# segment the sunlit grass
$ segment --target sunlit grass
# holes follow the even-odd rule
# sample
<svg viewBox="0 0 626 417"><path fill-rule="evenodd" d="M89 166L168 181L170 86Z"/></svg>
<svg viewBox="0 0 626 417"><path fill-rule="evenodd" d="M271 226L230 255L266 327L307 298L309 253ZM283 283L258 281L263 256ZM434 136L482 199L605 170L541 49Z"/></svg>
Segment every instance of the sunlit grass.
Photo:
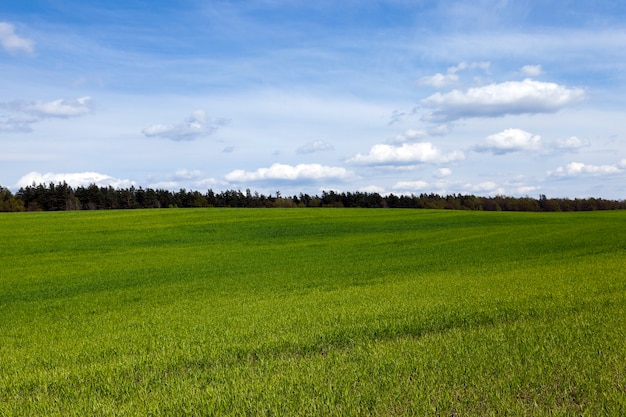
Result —
<svg viewBox="0 0 626 417"><path fill-rule="evenodd" d="M626 212L569 213L495 213L410 210L265 210L205 209L54 213L0 214L5 239L0 244L0 415L591 415L625 415L626 406Z"/></svg>

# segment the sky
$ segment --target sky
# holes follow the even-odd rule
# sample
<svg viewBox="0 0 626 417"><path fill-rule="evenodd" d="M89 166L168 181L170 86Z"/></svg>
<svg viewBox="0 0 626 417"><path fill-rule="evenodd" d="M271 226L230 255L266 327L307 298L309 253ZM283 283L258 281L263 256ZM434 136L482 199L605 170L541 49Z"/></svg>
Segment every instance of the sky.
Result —
<svg viewBox="0 0 626 417"><path fill-rule="evenodd" d="M66 182L72 186L89 185L207 191L250 190L268 194L320 194L325 191L418 195L424 193L494 196L626 199L626 2L619 0L347 0L343 1L257 0L31 0L0 2L0 185L15 191L32 184Z"/></svg>

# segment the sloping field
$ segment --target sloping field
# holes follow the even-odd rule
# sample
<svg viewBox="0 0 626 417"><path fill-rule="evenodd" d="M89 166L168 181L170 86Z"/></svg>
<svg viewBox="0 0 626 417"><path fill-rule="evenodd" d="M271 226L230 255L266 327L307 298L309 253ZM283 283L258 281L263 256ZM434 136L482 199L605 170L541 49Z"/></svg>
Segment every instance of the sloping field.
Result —
<svg viewBox="0 0 626 417"><path fill-rule="evenodd" d="M170 210L0 214L0 416L63 416L110 415L430 415L453 416L490 415L626 415L626 212L550 213L521 213L364 209L224 209Z"/></svg>

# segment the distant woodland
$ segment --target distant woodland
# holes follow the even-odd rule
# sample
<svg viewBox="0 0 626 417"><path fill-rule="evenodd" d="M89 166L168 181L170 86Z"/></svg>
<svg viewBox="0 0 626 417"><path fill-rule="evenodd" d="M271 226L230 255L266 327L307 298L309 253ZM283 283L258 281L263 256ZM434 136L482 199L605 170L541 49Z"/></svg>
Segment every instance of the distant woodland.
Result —
<svg viewBox="0 0 626 417"><path fill-rule="evenodd" d="M86 187L82 186L74 188L65 183L50 183L22 187L15 195L7 188L0 186L0 212L38 211L95 210L154 208L230 207L253 208L327 207L396 208L470 210L499 211L581 211L626 209L626 201L620 201L595 198L582 199L550 198L540 194L539 198L496 196L490 197L455 194L443 196L437 194L403 195L388 194L384 196L377 193L323 191L320 196L304 194L283 197L279 191L274 195L264 195L257 192L234 190L215 192L210 189L205 193L181 189L177 191L136 187L125 188L101 187L94 184Z"/></svg>

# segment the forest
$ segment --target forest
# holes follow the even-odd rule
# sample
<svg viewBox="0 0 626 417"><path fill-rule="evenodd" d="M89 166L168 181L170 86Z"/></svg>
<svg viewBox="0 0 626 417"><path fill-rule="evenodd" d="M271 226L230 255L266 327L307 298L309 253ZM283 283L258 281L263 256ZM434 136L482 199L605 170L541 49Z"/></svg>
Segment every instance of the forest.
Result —
<svg viewBox="0 0 626 417"><path fill-rule="evenodd" d="M382 195L378 193L322 191L321 196L302 193L291 196L284 196L278 191L273 195L264 195L247 189L243 192L239 190L229 190L217 192L210 189L205 193L183 189L176 191L138 187L122 188L104 187L95 185L72 187L65 182L34 185L20 188L14 195L8 188L0 186L0 212L128 209L153 208L233 207L246 208L337 207L366 208L397 208L508 211L532 211L537 212L615 210L626 209L626 200L610 200L598 198L573 199L565 198L549 198L542 194L537 199L532 197L482 196L455 194L443 196L434 193L415 195Z"/></svg>

